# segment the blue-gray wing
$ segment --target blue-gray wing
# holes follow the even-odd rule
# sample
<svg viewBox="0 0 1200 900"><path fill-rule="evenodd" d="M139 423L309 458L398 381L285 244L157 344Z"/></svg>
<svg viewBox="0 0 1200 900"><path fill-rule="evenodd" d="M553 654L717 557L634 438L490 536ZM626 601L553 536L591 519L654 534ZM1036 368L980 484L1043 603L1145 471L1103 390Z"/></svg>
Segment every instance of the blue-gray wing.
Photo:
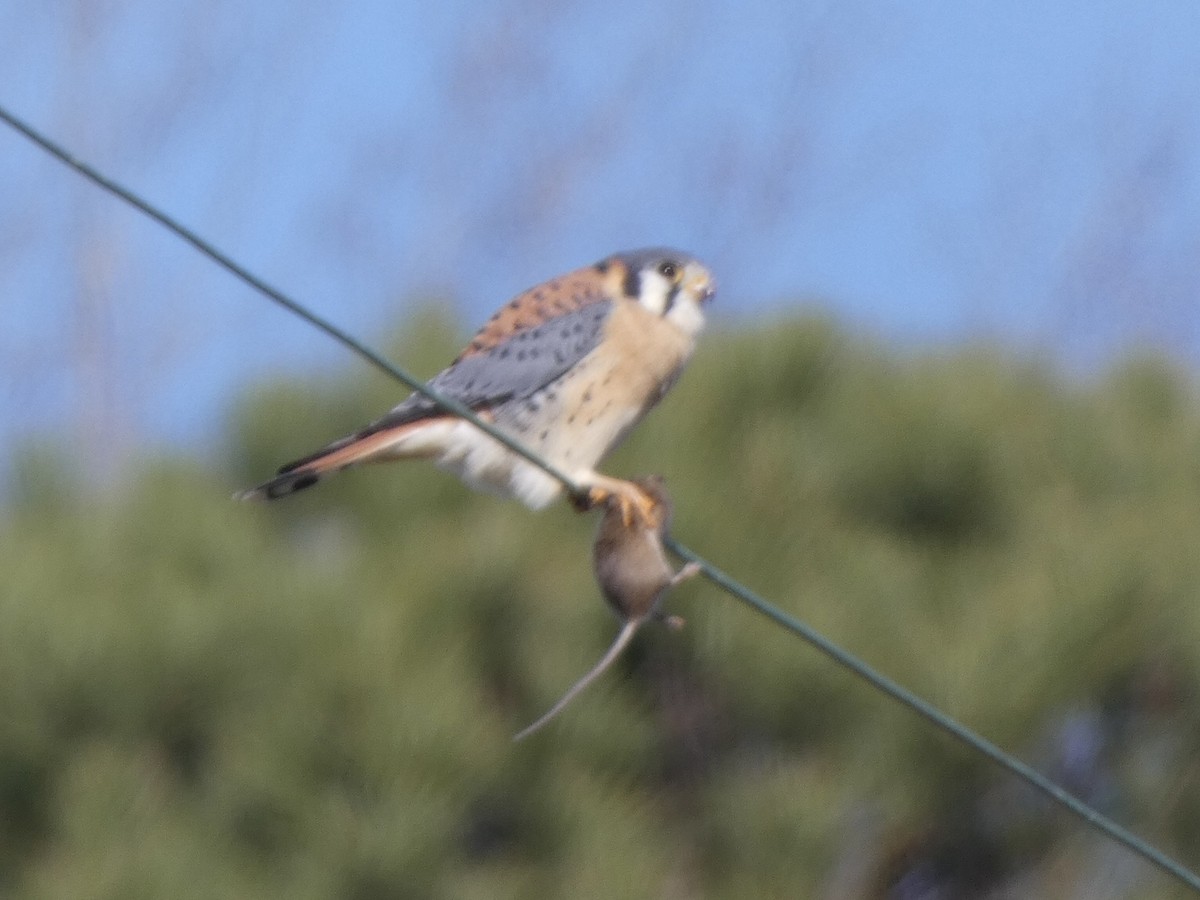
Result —
<svg viewBox="0 0 1200 900"><path fill-rule="evenodd" d="M613 308L612 300L595 301L513 332L498 344L463 356L428 382L431 387L475 410L483 410L508 401L525 399L558 379L593 350L602 338L605 324ZM420 393L415 393L359 434L369 433L442 413L436 403Z"/></svg>

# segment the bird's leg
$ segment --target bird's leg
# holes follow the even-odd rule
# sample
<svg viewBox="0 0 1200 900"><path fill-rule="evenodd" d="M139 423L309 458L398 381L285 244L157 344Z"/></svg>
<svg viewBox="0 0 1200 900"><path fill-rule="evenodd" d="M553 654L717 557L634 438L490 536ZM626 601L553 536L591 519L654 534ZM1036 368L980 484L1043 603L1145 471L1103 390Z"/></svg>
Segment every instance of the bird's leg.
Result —
<svg viewBox="0 0 1200 900"><path fill-rule="evenodd" d="M587 500L590 506L603 505L614 499L620 506L623 523L627 529L632 526L636 517L645 528L657 529L661 523L661 515L656 501L634 482L609 477L593 473L580 481L587 487Z"/></svg>

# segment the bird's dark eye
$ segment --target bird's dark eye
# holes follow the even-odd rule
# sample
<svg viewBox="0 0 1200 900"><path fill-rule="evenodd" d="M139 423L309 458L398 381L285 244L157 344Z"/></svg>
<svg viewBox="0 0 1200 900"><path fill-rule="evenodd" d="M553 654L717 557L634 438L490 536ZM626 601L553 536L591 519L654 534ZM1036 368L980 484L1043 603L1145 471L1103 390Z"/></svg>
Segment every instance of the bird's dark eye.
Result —
<svg viewBox="0 0 1200 900"><path fill-rule="evenodd" d="M657 269L658 273L668 279L673 280L677 277L679 270L678 265L671 261L663 261L658 264Z"/></svg>

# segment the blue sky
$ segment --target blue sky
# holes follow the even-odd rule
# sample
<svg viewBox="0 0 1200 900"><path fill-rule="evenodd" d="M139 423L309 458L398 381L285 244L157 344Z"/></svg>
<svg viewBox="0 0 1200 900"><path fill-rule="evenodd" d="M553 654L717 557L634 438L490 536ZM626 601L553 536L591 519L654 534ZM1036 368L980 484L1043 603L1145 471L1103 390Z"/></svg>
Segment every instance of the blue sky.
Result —
<svg viewBox="0 0 1200 900"><path fill-rule="evenodd" d="M184 221L271 282L369 341L391 333L415 303L435 297L450 305L467 330L518 289L611 252L646 244L677 244L709 262L720 278L719 318L727 324L797 310L825 310L852 331L921 348L983 337L1087 369L1144 343L1194 361L1200 353L1200 5L1191 0L1138 3L1096 2L611 2L223 2L38 4L25 0L0 11L0 103ZM0 435L4 448L49 433L115 466L154 446L214 447L235 397L262 378L345 371L359 364L157 228L0 128L0 360Z"/></svg>

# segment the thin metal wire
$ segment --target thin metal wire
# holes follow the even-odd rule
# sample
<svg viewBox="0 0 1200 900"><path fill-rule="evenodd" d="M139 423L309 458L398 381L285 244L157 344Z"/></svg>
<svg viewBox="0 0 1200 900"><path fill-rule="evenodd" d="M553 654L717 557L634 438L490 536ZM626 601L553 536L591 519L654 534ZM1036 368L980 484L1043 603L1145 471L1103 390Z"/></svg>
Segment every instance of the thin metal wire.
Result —
<svg viewBox="0 0 1200 900"><path fill-rule="evenodd" d="M795 634L878 690L915 712L971 749L978 752L1068 809L1087 823L1200 892L1200 877L1147 842L1076 797L1050 779L960 723L922 698L885 676L803 623L772 604L684 546L669 538L665 542L667 547L683 559L696 562L711 581L776 624Z"/></svg>
<svg viewBox="0 0 1200 900"><path fill-rule="evenodd" d="M1085 823L1145 859L1181 883L1200 893L1200 876L1078 798L1037 771L882 674L792 616L772 604L682 544L668 538L666 546L683 559L697 563L710 581L787 631L793 633L860 678L1028 784L1082 819ZM578 497L583 490L557 468L456 401L432 389L340 329L261 280L212 245L146 201L92 168L0 106L0 118L40 147L104 189L146 214L271 300L326 333L385 373L424 395L448 411L467 420L562 483L569 493Z"/></svg>

